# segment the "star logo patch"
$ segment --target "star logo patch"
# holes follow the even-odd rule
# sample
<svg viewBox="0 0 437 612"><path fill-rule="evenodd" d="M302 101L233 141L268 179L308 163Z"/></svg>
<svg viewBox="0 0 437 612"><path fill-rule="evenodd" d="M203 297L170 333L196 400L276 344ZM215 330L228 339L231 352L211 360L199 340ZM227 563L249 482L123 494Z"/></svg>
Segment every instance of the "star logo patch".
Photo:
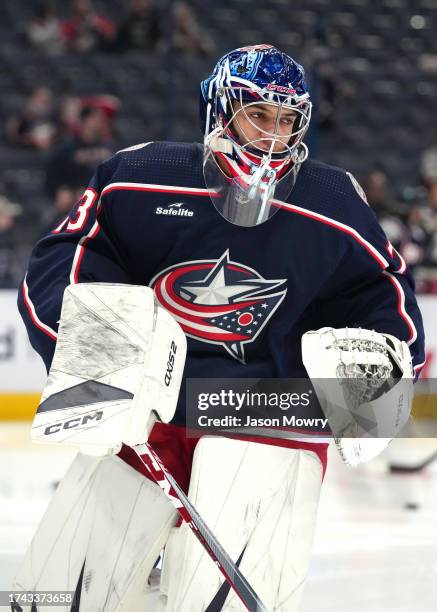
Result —
<svg viewBox="0 0 437 612"><path fill-rule="evenodd" d="M245 345L256 340L283 300L286 294L286 279L266 280L252 268L231 260L227 250L218 260L200 260L181 263L166 269L153 278L150 285L154 290L160 304L169 311L179 323L187 336L206 343L220 345L234 358L245 363Z"/></svg>

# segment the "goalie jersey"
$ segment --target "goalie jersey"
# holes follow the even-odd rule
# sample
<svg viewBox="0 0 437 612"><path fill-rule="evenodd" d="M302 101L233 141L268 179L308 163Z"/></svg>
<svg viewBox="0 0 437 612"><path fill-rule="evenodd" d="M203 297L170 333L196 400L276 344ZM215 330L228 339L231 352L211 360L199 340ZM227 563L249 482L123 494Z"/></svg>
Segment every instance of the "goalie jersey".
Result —
<svg viewBox="0 0 437 612"><path fill-rule="evenodd" d="M36 244L19 295L19 307L32 343L49 369L54 351L64 289L72 282L110 282L152 286L161 305L175 317L187 335L188 345L185 378L306 378L301 356L301 338L304 332L324 327L361 327L388 333L408 342L417 376L424 363L424 337L421 316L415 299L413 282L404 261L385 236L354 177L343 170L310 160L303 162L294 189L286 202L276 202L280 210L268 221L255 227L239 227L222 218L210 200L217 195L205 187L202 169L203 146L197 144L153 142L123 150L99 166L88 188L65 220ZM184 424L185 394L183 386L174 424Z"/></svg>

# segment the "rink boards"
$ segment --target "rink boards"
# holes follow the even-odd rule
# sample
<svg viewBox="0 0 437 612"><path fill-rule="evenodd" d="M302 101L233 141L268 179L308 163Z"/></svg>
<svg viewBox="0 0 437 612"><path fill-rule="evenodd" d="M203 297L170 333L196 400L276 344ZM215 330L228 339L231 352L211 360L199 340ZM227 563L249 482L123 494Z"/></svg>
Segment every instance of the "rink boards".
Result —
<svg viewBox="0 0 437 612"><path fill-rule="evenodd" d="M33 418L46 377L45 366L30 345L25 328L18 314L16 303L17 293L13 290L0 290L0 420L29 420ZM427 361L422 373L423 382L417 385L414 412L415 417L437 418L437 296L429 295L418 298L424 320L427 351Z"/></svg>

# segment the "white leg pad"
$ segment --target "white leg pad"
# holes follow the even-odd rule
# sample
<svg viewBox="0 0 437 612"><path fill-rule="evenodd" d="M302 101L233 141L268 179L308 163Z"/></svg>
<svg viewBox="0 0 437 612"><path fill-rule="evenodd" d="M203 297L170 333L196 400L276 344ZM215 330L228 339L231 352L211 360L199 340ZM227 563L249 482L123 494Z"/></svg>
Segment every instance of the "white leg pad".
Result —
<svg viewBox="0 0 437 612"><path fill-rule="evenodd" d="M207 436L199 441L194 457L189 497L235 562L244 553L239 567L270 612L297 612L300 601L311 551L323 471L319 458L312 452ZM167 612L247 612L232 589L223 597L224 586L221 591L222 602L218 593L223 583L222 575L185 524L181 526L176 537L170 539L165 552L161 586L161 606Z"/></svg>
<svg viewBox="0 0 437 612"><path fill-rule="evenodd" d="M138 602L144 602L148 576L177 518L177 513L159 488L117 457L96 458L78 454L57 490L38 528L13 586L15 590L74 591L83 567L84 571L80 603L80 612L125 612L141 608ZM38 612L52 612L52 607L38 605ZM55 608L60 612L70 611L70 605Z"/></svg>

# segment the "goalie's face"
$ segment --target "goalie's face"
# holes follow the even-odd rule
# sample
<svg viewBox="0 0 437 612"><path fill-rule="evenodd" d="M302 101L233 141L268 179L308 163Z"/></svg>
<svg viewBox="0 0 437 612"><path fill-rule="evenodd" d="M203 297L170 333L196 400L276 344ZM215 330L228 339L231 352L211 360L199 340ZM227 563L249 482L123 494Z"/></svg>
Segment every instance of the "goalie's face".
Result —
<svg viewBox="0 0 437 612"><path fill-rule="evenodd" d="M288 145L293 134L293 130L297 117L297 113L290 109L274 104L262 103L254 103L242 104L236 101L233 105L233 109L234 113L232 121L232 128L240 144L245 145L249 145L262 151L271 151L274 153L283 153L289 148Z"/></svg>

